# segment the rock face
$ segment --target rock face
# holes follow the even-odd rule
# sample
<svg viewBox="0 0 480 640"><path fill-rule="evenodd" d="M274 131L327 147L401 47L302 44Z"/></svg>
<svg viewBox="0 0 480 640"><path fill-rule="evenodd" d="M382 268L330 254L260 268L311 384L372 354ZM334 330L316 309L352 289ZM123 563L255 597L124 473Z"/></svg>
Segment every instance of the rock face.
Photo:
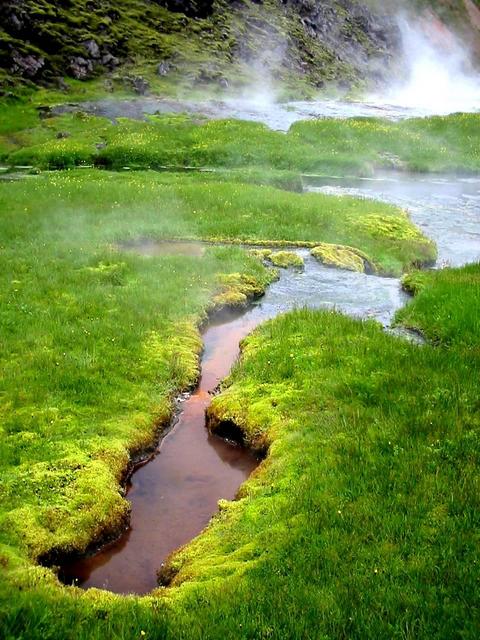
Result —
<svg viewBox="0 0 480 640"><path fill-rule="evenodd" d="M30 54L24 55L13 49L12 54L12 65L11 70L15 73L19 73L29 78L33 78L41 71L45 64L45 61L43 57Z"/></svg>
<svg viewBox="0 0 480 640"><path fill-rule="evenodd" d="M69 70L72 76L77 79L86 79L92 74L93 70L93 62L89 59L80 56L76 56L70 60Z"/></svg>
<svg viewBox="0 0 480 640"><path fill-rule="evenodd" d="M0 0L0 73L0 79L7 77L13 87L20 76L26 81L55 83L58 77L67 76L82 79L113 71L124 62L134 62L136 58L149 61L160 77L183 71L195 83L216 83L223 88L235 82L238 74L233 65L239 61L246 66L268 68L275 75L280 68L304 79L307 84L319 87L332 80L347 86L364 78L380 82L388 73L389 64L399 51L399 37L394 20L385 14L386 4L378 0L173 0L67 0ZM458 14L460 6L471 24L478 11L470 0L450 0ZM148 87L138 83L132 87L139 93L147 91Z"/></svg>
<svg viewBox="0 0 480 640"><path fill-rule="evenodd" d="M179 12L191 17L197 17L202 18L211 15L214 3L213 0L158 0L158 3L173 12Z"/></svg>
<svg viewBox="0 0 480 640"><path fill-rule="evenodd" d="M400 40L397 26L391 18L371 10L365 4L344 0L318 2L314 0L283 0L284 4L299 17L306 36L321 42L335 57L359 70L368 72L370 76L380 76L387 60L399 50Z"/></svg>

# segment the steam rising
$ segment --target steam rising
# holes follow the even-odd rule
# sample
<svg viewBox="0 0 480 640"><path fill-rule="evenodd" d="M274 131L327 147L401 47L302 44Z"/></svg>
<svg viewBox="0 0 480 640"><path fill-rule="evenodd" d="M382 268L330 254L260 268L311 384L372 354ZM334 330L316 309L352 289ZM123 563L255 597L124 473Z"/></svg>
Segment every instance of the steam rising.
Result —
<svg viewBox="0 0 480 640"><path fill-rule="evenodd" d="M457 38L431 14L428 20L424 20L414 25L403 18L399 21L402 37L406 68L406 80L389 91L384 98L387 103L419 112L423 112L424 115L437 114L443 115L459 111L468 112L480 110L480 79L474 73L469 54L460 44Z"/></svg>

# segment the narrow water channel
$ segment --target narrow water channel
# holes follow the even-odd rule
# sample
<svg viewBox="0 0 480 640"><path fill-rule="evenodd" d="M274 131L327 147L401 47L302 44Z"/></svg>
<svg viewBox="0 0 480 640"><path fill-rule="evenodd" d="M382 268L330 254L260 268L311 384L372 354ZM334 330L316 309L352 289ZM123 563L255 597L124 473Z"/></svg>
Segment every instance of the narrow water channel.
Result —
<svg viewBox="0 0 480 640"><path fill-rule="evenodd" d="M388 325L394 311L404 303L406 296L401 292L398 281L327 268L317 263L306 250L299 250L305 261L305 269L283 271L281 278L270 287L262 300L243 315L210 325L203 335L204 351L201 363L201 378L197 390L179 403L178 420L161 441L157 454L133 473L126 492L132 508L130 527L120 539L93 555L64 565L60 575L65 584L76 584L84 588L97 587L120 593L147 593L157 585L156 571L170 553L196 536L208 522L217 509L217 502L220 498L233 499L239 487L259 463L253 454L239 445L208 434L205 424L205 410L217 385L229 372L239 353L239 342L262 322L285 311L304 306L336 308L360 317L373 317ZM151 247L153 255L158 249Z"/></svg>
<svg viewBox="0 0 480 640"><path fill-rule="evenodd" d="M205 424L205 410L210 401L213 390L228 373L239 353L239 343L253 328L247 319L242 318L211 325L203 334L204 346L200 381L197 390L178 402L178 418L173 427L164 437L155 456L136 470L129 481L127 493L132 508L130 527L121 538L94 555L63 566L61 576L64 582L77 584L85 588L97 587L120 593L146 593L157 586L156 571L168 554L197 535L207 523L217 508L219 498L233 499L239 487L260 462L250 451L236 444L208 434Z"/></svg>
<svg viewBox="0 0 480 640"><path fill-rule="evenodd" d="M237 445L208 434L205 424L205 410L218 383L227 375L239 352L239 342L259 324L284 312L300 307L335 309L359 318L374 318L388 328L394 314L409 298L402 292L399 280L327 268L312 258L307 250L298 250L306 262L303 270L283 270L280 279L269 287L264 297L241 317L230 317L208 327L204 334L204 352L201 364L201 378L197 390L180 402L177 422L162 440L156 455L132 474L127 494L132 508L131 526L122 537L93 556L62 567L62 579L68 584L76 583L85 588L96 586L120 593L145 593L156 587L156 571L170 553L196 536L215 512L219 498L233 499L240 485L259 463L249 451ZM311 181L307 189L378 198L408 207L413 219L439 246L439 265L446 263L458 265L480 259L480 179L427 178L389 174L370 180L324 178ZM149 247L142 246L142 253L161 255L164 249L153 244Z"/></svg>

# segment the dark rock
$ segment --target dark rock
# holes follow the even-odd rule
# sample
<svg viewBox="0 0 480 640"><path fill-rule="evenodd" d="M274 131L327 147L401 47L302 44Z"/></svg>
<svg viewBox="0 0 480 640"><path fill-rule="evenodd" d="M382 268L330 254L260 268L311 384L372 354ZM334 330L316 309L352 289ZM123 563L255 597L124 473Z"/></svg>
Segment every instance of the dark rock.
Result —
<svg viewBox="0 0 480 640"><path fill-rule="evenodd" d="M112 54L111 53L107 53L102 56L101 60L101 64L109 68L109 69L113 69L119 65L120 64L120 60Z"/></svg>
<svg viewBox="0 0 480 640"><path fill-rule="evenodd" d="M31 55L22 55L17 51L13 51L12 56L13 63L12 70L13 73L19 73L30 78L32 78L37 75L40 70L46 65L43 57Z"/></svg>
<svg viewBox="0 0 480 640"><path fill-rule="evenodd" d="M196 17L203 18L211 15L213 10L214 0L158 0L158 4L173 12L179 12L191 17Z"/></svg>
<svg viewBox="0 0 480 640"><path fill-rule="evenodd" d="M51 117L52 113L52 109L50 106L44 105L46 106L42 105L37 107L37 111L40 119L45 119Z"/></svg>
<svg viewBox="0 0 480 640"><path fill-rule="evenodd" d="M375 62L381 60L384 78L389 72L388 63L401 49L401 44L398 26L391 17L374 11L364 3L358 3L351 0L326 0L319 2L312 0L282 0L287 12L299 16L305 35L320 42L323 48L330 52L332 58L355 71L356 75L369 76ZM296 45L302 50L301 39Z"/></svg>
<svg viewBox="0 0 480 640"><path fill-rule="evenodd" d="M150 85L147 80L140 76L126 76L123 80L124 85L131 89L139 95L145 95L149 91Z"/></svg>
<svg viewBox="0 0 480 640"><path fill-rule="evenodd" d="M164 77L168 75L171 71L173 69L173 65L168 61L163 61L158 64L157 69L156 71L158 76Z"/></svg>
<svg viewBox="0 0 480 640"><path fill-rule="evenodd" d="M135 92L140 95L145 95L149 90L150 86L148 81L141 77L135 77L132 82L132 85Z"/></svg>
<svg viewBox="0 0 480 640"><path fill-rule="evenodd" d="M91 60L88 60L80 56L76 56L70 60L70 70L73 76L77 79L84 79L88 77L93 71L93 64Z"/></svg>
<svg viewBox="0 0 480 640"><path fill-rule="evenodd" d="M13 30L18 32L22 30L24 26L24 22L22 21L20 17L13 13L14 14L10 14L8 21Z"/></svg>
<svg viewBox="0 0 480 640"><path fill-rule="evenodd" d="M205 83L215 82L219 82L224 79L224 78L221 72L216 66L207 64L201 67L195 79L196 82L200 84Z"/></svg>
<svg viewBox="0 0 480 640"><path fill-rule="evenodd" d="M95 40L91 39L88 40L83 42L83 45L90 58L96 59L100 58L100 50L98 45Z"/></svg>

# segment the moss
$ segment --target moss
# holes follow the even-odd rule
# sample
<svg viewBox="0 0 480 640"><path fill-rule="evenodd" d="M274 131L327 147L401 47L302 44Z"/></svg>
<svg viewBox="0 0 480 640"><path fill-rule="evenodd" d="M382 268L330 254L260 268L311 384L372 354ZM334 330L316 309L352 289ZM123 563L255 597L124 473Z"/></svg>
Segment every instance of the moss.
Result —
<svg viewBox="0 0 480 640"><path fill-rule="evenodd" d="M304 264L303 258L296 253L292 251L280 251L276 252L272 252L269 257L269 260L274 266L283 268L294 267L301 268Z"/></svg>
<svg viewBox="0 0 480 640"><path fill-rule="evenodd" d="M261 280L253 276L238 273L226 274L221 274L218 278L218 282L221 290L215 294L212 300L211 309L211 313L224 309L244 309L250 303L264 294L267 284L277 277L275 270L270 270L267 279Z"/></svg>
<svg viewBox="0 0 480 640"><path fill-rule="evenodd" d="M256 258L257 258L262 261L265 261L269 259L272 253L271 249L264 248L262 249L251 249L247 252L251 255Z"/></svg>
<svg viewBox="0 0 480 640"><path fill-rule="evenodd" d="M263 66L269 65L271 73L285 86L285 92L294 92L297 96L308 95L313 88L326 81L346 81L360 83L369 59L381 59L385 57L382 40L366 30L363 23L351 20L347 37L353 44L339 56L332 43L306 31L302 12L293 4L287 6L277 1L258 4L247 0L239 4L221 1L214 3L207 16L198 3L125 0L120 4L105 0L92 12L90 0L73 0L56 4L39 0L23 0L20 13L14 2L7 2L0 10L2 26L0 33L0 65L6 69L5 84L14 87L11 71L13 59L12 50L23 56L33 55L44 63L32 79L22 78L25 86L34 81L51 81L56 77L72 74L71 59L77 57L88 58L90 64L86 70L89 77L106 73L123 76L129 71L135 73L151 66L153 72L145 74L154 90L172 85L208 86L219 91L223 80L228 77L232 86L250 85L258 79L258 69L250 61L257 60ZM336 2L332 2L330 19L340 32L345 21L345 13ZM159 61L168 61L171 67L167 78L158 78L153 70ZM121 73L104 59L104 54L113 54L123 66ZM92 39L101 51L99 56L90 56L84 44ZM9 15L19 13L23 24L19 31ZM269 51L286 48L286 55L271 58ZM186 10L188 15L167 9ZM352 46L359 55L351 55ZM345 48L344 41L340 40L340 47Z"/></svg>
<svg viewBox="0 0 480 640"><path fill-rule="evenodd" d="M325 265L353 271L357 271L363 273L367 270L374 273L376 270L370 258L358 250L350 247L325 243L321 243L312 249L311 253L314 257Z"/></svg>

